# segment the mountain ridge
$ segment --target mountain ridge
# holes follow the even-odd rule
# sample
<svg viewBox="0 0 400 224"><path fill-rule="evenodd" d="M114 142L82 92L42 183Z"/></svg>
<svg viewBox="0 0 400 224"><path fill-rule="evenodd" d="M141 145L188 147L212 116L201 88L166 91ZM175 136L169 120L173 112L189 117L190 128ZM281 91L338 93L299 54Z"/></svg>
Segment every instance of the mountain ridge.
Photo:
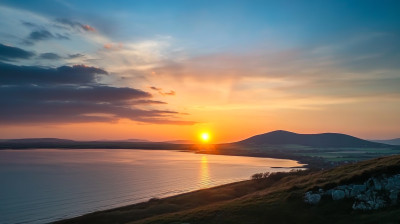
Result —
<svg viewBox="0 0 400 224"><path fill-rule="evenodd" d="M353 136L340 133L330 133L308 134L301 134L293 132L282 130L275 131L253 136L243 140L235 143L247 145L298 145L314 147L330 147L334 148L341 147L372 147L383 148L388 146L387 144L368 141L363 139L359 138Z"/></svg>
<svg viewBox="0 0 400 224"><path fill-rule="evenodd" d="M400 138L393 138L395 139L380 140L371 140L369 141L376 142L385 144L394 145L400 145Z"/></svg>

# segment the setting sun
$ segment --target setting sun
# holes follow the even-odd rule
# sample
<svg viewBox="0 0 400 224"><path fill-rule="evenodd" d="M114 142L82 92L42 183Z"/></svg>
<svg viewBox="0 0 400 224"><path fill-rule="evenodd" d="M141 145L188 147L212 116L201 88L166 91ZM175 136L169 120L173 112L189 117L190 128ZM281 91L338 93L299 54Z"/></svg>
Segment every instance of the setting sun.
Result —
<svg viewBox="0 0 400 224"><path fill-rule="evenodd" d="M200 137L203 142L208 142L210 139L210 134L206 132L202 133L201 133Z"/></svg>

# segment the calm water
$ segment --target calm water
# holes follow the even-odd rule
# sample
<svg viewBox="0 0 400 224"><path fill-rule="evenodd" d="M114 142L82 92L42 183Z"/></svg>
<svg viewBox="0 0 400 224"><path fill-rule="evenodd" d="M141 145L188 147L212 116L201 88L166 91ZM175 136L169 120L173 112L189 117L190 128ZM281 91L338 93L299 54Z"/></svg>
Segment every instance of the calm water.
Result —
<svg viewBox="0 0 400 224"><path fill-rule="evenodd" d="M292 167L300 165L295 161L278 159L196 154L184 152L157 150L131 150L109 149L69 150L39 149L37 150L0 150L0 223L45 223L57 220L76 216L91 212L130 204L145 201L153 197L163 197L240 180L248 179L253 173L269 171L287 171L291 168L270 168L274 167Z"/></svg>

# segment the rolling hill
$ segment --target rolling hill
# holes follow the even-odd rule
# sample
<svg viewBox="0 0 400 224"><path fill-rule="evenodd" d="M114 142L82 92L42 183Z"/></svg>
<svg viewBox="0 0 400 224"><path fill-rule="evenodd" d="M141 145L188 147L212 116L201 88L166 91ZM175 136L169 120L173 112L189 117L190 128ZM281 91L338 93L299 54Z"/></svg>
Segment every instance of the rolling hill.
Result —
<svg viewBox="0 0 400 224"><path fill-rule="evenodd" d="M77 141L67 139L51 138L24 138L22 139L2 139L0 142L11 143L29 144L46 143L61 143L59 144L66 143L73 143Z"/></svg>
<svg viewBox="0 0 400 224"><path fill-rule="evenodd" d="M387 144L392 145L400 145L400 138L395 138L397 139L382 140L371 140L371 141L379 143Z"/></svg>
<svg viewBox="0 0 400 224"><path fill-rule="evenodd" d="M314 147L335 148L381 148L388 147L388 145L381 143L373 142L354 137L349 135L334 133L310 134L301 134L280 130L254 136L244 140L237 142L237 144L248 145L298 145Z"/></svg>

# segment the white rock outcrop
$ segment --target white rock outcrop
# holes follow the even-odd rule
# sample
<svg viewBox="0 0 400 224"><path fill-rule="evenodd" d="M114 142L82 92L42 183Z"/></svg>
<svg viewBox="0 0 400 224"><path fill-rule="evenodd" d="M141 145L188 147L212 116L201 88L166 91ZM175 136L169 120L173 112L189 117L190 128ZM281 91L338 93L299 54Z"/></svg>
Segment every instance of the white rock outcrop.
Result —
<svg viewBox="0 0 400 224"><path fill-rule="evenodd" d="M333 190L331 194L333 200L340 200L345 198L346 197L346 193L344 192L347 190Z"/></svg>
<svg viewBox="0 0 400 224"><path fill-rule="evenodd" d="M374 177L370 178L362 184L357 184L341 185L331 189L326 190L320 189L316 192L309 191L305 194L304 198L304 202L309 204L314 205L318 204L323 196L327 196L334 200L341 200L345 198L351 198L355 200L352 207L355 210L374 210L386 207L391 205L395 205L399 203L400 183L400 174L398 174L388 177L384 175L380 177Z"/></svg>
<svg viewBox="0 0 400 224"><path fill-rule="evenodd" d="M321 198L321 195L319 194L313 194L309 192L307 192L304 197L304 201L309 204L314 205L318 204Z"/></svg>

